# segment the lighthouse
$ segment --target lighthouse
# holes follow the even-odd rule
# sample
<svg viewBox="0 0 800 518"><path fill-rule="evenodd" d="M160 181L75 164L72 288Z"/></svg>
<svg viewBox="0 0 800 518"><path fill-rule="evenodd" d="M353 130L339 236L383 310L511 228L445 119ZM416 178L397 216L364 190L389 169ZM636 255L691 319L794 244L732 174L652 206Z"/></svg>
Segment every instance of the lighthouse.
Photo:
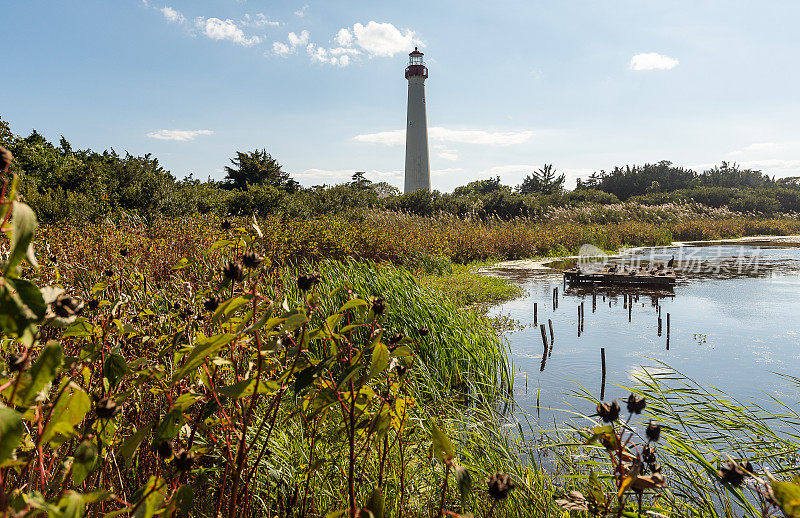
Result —
<svg viewBox="0 0 800 518"><path fill-rule="evenodd" d="M409 63L405 70L405 76L408 81L408 91L406 139L405 178L404 192L408 193L420 190L430 191L430 175L425 96L425 81L428 76L428 70L423 61L423 53L416 48L409 55Z"/></svg>

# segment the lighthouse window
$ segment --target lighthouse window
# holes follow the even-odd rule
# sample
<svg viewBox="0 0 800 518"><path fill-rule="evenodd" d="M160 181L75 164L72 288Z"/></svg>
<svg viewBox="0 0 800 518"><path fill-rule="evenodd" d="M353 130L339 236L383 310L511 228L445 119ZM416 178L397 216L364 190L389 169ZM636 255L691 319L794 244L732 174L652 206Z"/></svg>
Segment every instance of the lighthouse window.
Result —
<svg viewBox="0 0 800 518"><path fill-rule="evenodd" d="M409 121L409 126L412 126L412 121Z"/></svg>

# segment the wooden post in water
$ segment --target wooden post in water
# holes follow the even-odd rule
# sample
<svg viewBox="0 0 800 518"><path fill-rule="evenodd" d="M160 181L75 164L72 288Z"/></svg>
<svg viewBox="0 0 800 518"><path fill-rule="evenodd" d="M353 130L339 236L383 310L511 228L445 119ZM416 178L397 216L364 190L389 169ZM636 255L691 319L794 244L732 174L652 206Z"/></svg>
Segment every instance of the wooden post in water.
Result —
<svg viewBox="0 0 800 518"><path fill-rule="evenodd" d="M662 319L660 315L659 314L657 321L658 326L657 333L659 337L662 336Z"/></svg>
<svg viewBox="0 0 800 518"><path fill-rule="evenodd" d="M666 349L669 350L670 338L670 313L667 313L666 318Z"/></svg>
<svg viewBox="0 0 800 518"><path fill-rule="evenodd" d="M542 337L544 350L547 351L548 345L545 326L546 325L542 324L540 326L541 335Z"/></svg>
<svg viewBox="0 0 800 518"><path fill-rule="evenodd" d="M538 315L537 317L538 309L538 303L534 302L533 308L533 312L534 326L538 325Z"/></svg>
<svg viewBox="0 0 800 518"><path fill-rule="evenodd" d="M631 303L629 303L628 308L628 314L629 322L631 322L632 314L632 310L633 304Z"/></svg>
<svg viewBox="0 0 800 518"><path fill-rule="evenodd" d="M592 313L596 312L597 296L596 289L593 289L592 298Z"/></svg>
<svg viewBox="0 0 800 518"><path fill-rule="evenodd" d="M580 307L581 317L580 322L580 326L582 333L584 329L585 314L585 310L584 303L582 300Z"/></svg>
<svg viewBox="0 0 800 518"><path fill-rule="evenodd" d="M579 304L577 307L577 334L579 338L581 335L581 307Z"/></svg>
<svg viewBox="0 0 800 518"><path fill-rule="evenodd" d="M604 399L604 394L606 378L606 370L605 353L605 349L601 347L601 364L602 374L601 389L600 400L603 401Z"/></svg>
<svg viewBox="0 0 800 518"><path fill-rule="evenodd" d="M550 336L550 344L552 345L554 342L554 336L552 320L550 319L548 319L548 323Z"/></svg>

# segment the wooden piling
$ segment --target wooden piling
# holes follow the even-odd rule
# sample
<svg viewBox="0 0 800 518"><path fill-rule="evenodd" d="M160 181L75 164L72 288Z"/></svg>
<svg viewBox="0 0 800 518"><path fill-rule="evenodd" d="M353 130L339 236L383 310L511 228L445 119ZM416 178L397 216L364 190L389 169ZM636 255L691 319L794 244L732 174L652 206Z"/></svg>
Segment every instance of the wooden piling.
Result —
<svg viewBox="0 0 800 518"><path fill-rule="evenodd" d="M596 313L597 297L596 290L593 290L592 297L592 313Z"/></svg>
<svg viewBox="0 0 800 518"><path fill-rule="evenodd" d="M540 327L541 334L543 342L543 346L545 350L546 351L547 351L548 345L545 326L544 324L541 324Z"/></svg>
<svg viewBox="0 0 800 518"><path fill-rule="evenodd" d="M552 345L554 342L554 336L552 320L550 319L548 319L548 323L550 336L550 344Z"/></svg>
<svg viewBox="0 0 800 518"><path fill-rule="evenodd" d="M670 340L670 315L669 311L666 315L666 349L669 350Z"/></svg>
<svg viewBox="0 0 800 518"><path fill-rule="evenodd" d="M534 302L533 308L533 312L534 326L538 325L538 314L537 316L538 310L538 303Z"/></svg>
<svg viewBox="0 0 800 518"><path fill-rule="evenodd" d="M605 353L605 349L601 347L601 363L602 375L601 388L600 401L604 400L604 394L606 378L606 370Z"/></svg>

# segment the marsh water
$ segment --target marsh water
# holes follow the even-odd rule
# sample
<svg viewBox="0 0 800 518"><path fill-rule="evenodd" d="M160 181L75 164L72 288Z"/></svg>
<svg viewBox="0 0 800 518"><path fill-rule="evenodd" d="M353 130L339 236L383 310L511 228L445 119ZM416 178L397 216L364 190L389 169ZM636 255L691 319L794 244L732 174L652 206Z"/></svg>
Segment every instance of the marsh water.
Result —
<svg viewBox="0 0 800 518"><path fill-rule="evenodd" d="M770 395L795 404L800 396L796 387L776 373L800 376L800 243L792 240L703 243L653 249L639 249L603 261L633 268L663 264L674 255L677 282L672 290L581 288L564 286L560 269L570 267L575 261L552 263L553 269L497 268L492 273L519 281L529 294L491 309L491 316L505 315L515 320L522 328L506 333L514 370L514 395L523 411L546 422L565 419L576 400L568 394L583 387L599 398L601 391L601 348L605 348L606 374L604 389L606 399L628 395L618 385L631 386L644 369L655 373L666 364L704 385L712 386L740 400L770 405ZM534 302L537 306L537 324L552 322L554 340L545 353L540 327L533 322ZM583 302L583 327L579 334L578 307ZM553 289L558 288L557 307L553 299ZM670 321L667 335L667 314Z"/></svg>

